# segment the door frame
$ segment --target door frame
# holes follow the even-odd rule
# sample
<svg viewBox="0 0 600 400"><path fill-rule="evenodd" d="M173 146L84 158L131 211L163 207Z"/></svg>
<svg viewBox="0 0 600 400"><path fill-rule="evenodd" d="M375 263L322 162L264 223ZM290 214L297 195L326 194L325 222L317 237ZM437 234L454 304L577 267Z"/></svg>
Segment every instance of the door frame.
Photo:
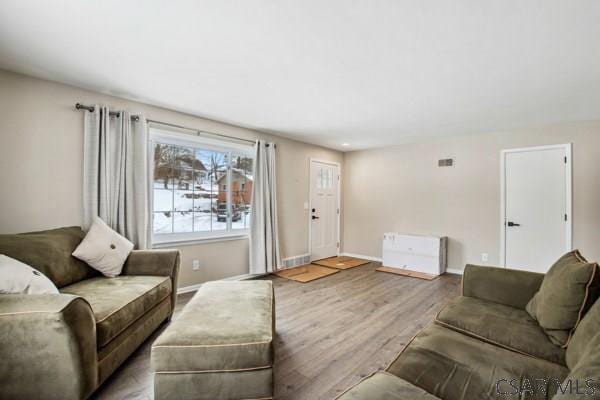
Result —
<svg viewBox="0 0 600 400"><path fill-rule="evenodd" d="M337 208L339 211L337 214L336 235L337 239L337 248L336 255L339 257L341 249L340 230L342 209L341 208L341 186L342 182L341 179L342 171L341 163L333 161L330 161L313 158L309 158L308 173L309 178L308 183L309 188L308 192L309 196L308 203L308 252L311 263L313 261L312 254L312 220L311 218L312 214L311 210L313 189L312 191L312 164L314 162L336 166L338 169L337 204Z"/></svg>
<svg viewBox="0 0 600 400"><path fill-rule="evenodd" d="M500 237L500 265L506 268L506 173L506 155L512 153L549 150L554 149L563 149L566 155L565 172L565 188L566 194L565 211L567 216L567 220L565 226L566 232L566 251L572 250L572 224L573 220L572 215L572 143L561 144L537 146L508 149L501 150L500 176L501 188Z"/></svg>

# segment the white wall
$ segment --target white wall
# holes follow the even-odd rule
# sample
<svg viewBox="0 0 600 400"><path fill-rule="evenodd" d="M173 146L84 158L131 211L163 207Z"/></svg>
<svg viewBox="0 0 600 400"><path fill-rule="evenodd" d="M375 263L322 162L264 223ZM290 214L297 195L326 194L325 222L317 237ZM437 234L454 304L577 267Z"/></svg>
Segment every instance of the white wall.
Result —
<svg viewBox="0 0 600 400"><path fill-rule="evenodd" d="M0 70L0 233L22 232L81 224L82 204L82 177L83 113L74 109L75 102L87 104L99 103L126 109L134 113L144 113L147 118L250 139L262 137L275 141L278 147L279 220L282 254L286 257L307 253L308 249L308 211L303 209L303 204L308 198L309 157L342 162L343 153L226 124L81 89ZM248 241L244 240L181 246L183 264L181 273L180 286L188 286L208 280L244 274L248 272ZM201 271L191 271L192 259L200 259Z"/></svg>
<svg viewBox="0 0 600 400"><path fill-rule="evenodd" d="M436 234L449 236L449 268L463 270L465 263L481 263L481 253L489 253L489 264L499 264L500 230L500 150L509 148L564 143L573 143L573 243L587 258L600 261L600 121L580 123L568 123L546 127L449 138L385 148L344 153L343 196L345 200L344 217L344 251L381 258L381 235L389 230L419 234ZM436 165L439 158L455 158L455 166L451 168L440 168Z"/></svg>

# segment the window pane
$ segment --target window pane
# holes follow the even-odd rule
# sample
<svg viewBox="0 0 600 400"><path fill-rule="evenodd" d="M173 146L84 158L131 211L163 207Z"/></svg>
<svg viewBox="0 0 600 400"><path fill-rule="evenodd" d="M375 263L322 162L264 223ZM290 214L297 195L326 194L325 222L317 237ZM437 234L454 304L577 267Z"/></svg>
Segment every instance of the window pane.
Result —
<svg viewBox="0 0 600 400"><path fill-rule="evenodd" d="M153 191L153 205L154 211L172 211L173 207L173 190L157 189L155 188Z"/></svg>
<svg viewBox="0 0 600 400"><path fill-rule="evenodd" d="M191 191L181 190L174 190L174 211L184 211L189 212L193 211L194 203L194 192L190 190Z"/></svg>
<svg viewBox="0 0 600 400"><path fill-rule="evenodd" d="M178 212L174 212L173 231L174 233L178 233L193 232L193 212L180 212L176 211Z"/></svg>
<svg viewBox="0 0 600 400"><path fill-rule="evenodd" d="M172 146L176 148L175 149L174 159L174 163L173 167L179 169L185 170L189 170L193 169L195 159L194 155L196 151L192 148L179 146Z"/></svg>
<svg viewBox="0 0 600 400"><path fill-rule="evenodd" d="M212 192L210 179L206 170L198 170L194 172L194 186L193 190L194 196L193 206L194 214L194 232L209 232L211 229L211 204ZM197 160L197 166L199 162L201 161Z"/></svg>
<svg viewBox="0 0 600 400"><path fill-rule="evenodd" d="M212 194L212 230L215 231L227 230L228 209L227 204L227 169L221 166L221 168L215 171L215 179L212 186L213 191Z"/></svg>
<svg viewBox="0 0 600 400"><path fill-rule="evenodd" d="M252 191L253 179L252 173L253 169L252 159L246 155L233 153L231 163L232 170L231 175L231 181L232 221L232 229L245 229L249 228L250 206Z"/></svg>
<svg viewBox="0 0 600 400"><path fill-rule="evenodd" d="M153 232L161 234L166 233L172 233L172 212L154 212L153 215Z"/></svg>
<svg viewBox="0 0 600 400"><path fill-rule="evenodd" d="M225 201L220 201L217 199L212 199L212 231L223 231L227 229L227 205Z"/></svg>
<svg viewBox="0 0 600 400"><path fill-rule="evenodd" d="M195 155L196 162L195 181L200 183L198 189L201 195L198 201L198 206L194 209L208 215L206 216L197 213L196 218L200 225L194 230L199 231L218 231L227 229L227 201L226 191L222 190L227 183L227 153L197 149Z"/></svg>
<svg viewBox="0 0 600 400"><path fill-rule="evenodd" d="M173 189L173 168L172 155L174 150L172 146L161 144L155 144L154 163L154 179L153 188L158 189L160 188L165 189Z"/></svg>
<svg viewBox="0 0 600 400"><path fill-rule="evenodd" d="M184 190L192 190L193 186L194 186L193 173L191 170L179 169L173 169L173 182L175 189Z"/></svg>
<svg viewBox="0 0 600 400"><path fill-rule="evenodd" d="M208 212L194 212L194 232L210 232L211 228L211 214L209 209Z"/></svg>
<svg viewBox="0 0 600 400"><path fill-rule="evenodd" d="M169 167L161 167L158 169L155 168L154 173L154 179L153 188L158 189L174 189L174 178L173 180L174 173L173 169Z"/></svg>

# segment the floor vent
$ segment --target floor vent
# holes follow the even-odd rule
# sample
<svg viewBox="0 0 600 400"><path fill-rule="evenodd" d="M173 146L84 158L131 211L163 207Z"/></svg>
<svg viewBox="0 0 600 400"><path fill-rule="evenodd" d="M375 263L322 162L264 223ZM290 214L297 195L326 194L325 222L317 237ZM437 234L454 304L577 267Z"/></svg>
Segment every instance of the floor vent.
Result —
<svg viewBox="0 0 600 400"><path fill-rule="evenodd" d="M289 268L302 265L309 264L310 262L310 254L306 254L304 255L296 256L283 259L282 261L284 269L285 268Z"/></svg>

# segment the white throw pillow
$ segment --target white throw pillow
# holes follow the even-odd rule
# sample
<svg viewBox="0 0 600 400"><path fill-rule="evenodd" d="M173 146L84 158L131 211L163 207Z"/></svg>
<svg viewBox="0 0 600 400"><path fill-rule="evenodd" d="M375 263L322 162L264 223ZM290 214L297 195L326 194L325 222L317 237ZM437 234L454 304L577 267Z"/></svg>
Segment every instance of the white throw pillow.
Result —
<svg viewBox="0 0 600 400"><path fill-rule="evenodd" d="M22 262L5 255L0 254L0 293L7 294L58 294L59 292L54 283L43 274L37 270Z"/></svg>
<svg viewBox="0 0 600 400"><path fill-rule="evenodd" d="M115 277L120 275L124 264L134 246L130 241L113 230L101 219L96 217L91 227L83 240L71 255L85 262L93 268L97 270L107 277Z"/></svg>

